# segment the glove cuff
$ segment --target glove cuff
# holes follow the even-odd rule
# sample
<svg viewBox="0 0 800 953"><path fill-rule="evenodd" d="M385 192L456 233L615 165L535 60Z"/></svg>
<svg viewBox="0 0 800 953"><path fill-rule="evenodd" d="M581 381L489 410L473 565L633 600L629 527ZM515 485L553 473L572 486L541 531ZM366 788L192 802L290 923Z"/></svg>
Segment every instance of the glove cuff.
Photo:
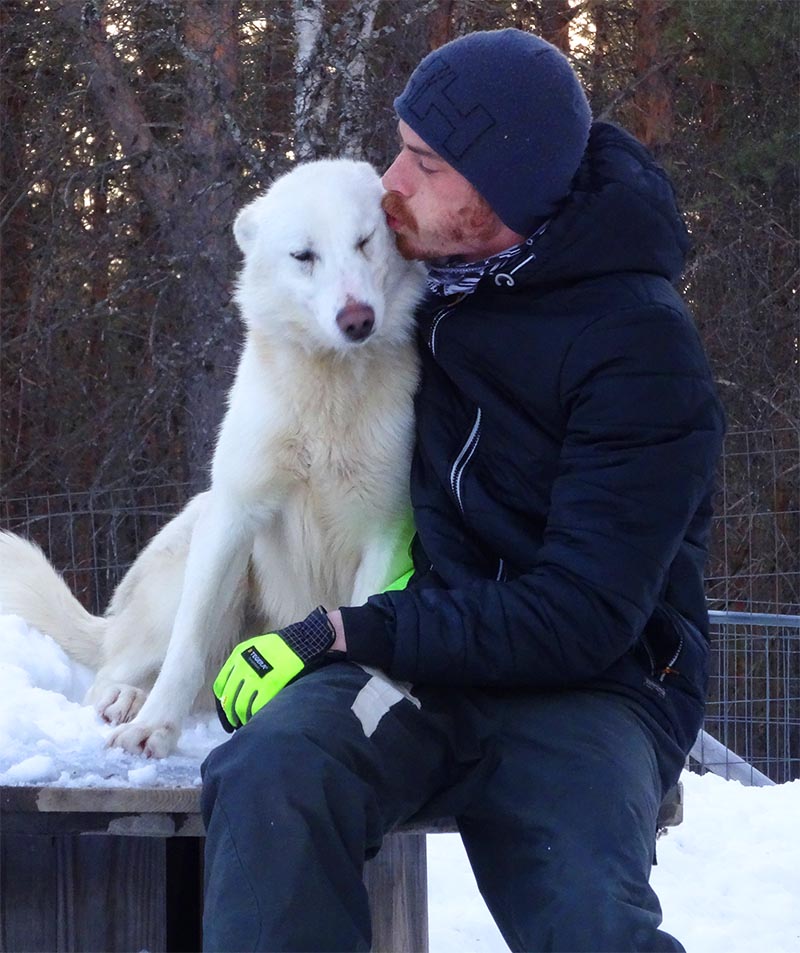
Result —
<svg viewBox="0 0 800 953"><path fill-rule="evenodd" d="M327 654L335 640L336 633L324 607L319 606L302 621L288 625L277 632L280 637L303 662L307 666L319 661Z"/></svg>

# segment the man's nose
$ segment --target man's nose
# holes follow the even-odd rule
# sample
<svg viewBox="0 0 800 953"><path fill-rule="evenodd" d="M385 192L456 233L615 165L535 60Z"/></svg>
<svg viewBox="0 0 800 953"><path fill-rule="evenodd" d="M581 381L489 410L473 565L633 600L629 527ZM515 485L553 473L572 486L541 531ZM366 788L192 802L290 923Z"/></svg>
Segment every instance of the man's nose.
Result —
<svg viewBox="0 0 800 953"><path fill-rule="evenodd" d="M401 154L399 154L385 172L382 177L381 181L384 189L388 192L398 192L404 195L408 194L403 184L404 180L401 168Z"/></svg>

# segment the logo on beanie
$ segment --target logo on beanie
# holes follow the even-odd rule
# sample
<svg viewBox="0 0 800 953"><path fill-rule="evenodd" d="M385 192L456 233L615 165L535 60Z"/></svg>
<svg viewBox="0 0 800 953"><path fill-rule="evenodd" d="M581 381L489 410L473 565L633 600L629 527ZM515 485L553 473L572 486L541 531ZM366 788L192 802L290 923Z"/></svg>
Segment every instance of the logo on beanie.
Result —
<svg viewBox="0 0 800 953"><path fill-rule="evenodd" d="M433 56L430 62L424 62L418 67L415 87L408 101L408 109L420 120L427 132L436 127L435 142L430 143L447 158L459 159L479 137L495 125L496 121L483 104L473 101L464 101L462 92L459 96L458 81L459 77L455 70L440 57Z"/></svg>

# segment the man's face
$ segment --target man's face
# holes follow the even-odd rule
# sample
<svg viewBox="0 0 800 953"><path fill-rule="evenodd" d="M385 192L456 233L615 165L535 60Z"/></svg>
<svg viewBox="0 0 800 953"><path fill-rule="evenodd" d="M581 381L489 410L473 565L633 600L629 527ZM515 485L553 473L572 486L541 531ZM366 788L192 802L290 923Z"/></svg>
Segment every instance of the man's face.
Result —
<svg viewBox="0 0 800 953"><path fill-rule="evenodd" d="M515 236L507 229L471 184L458 172L428 147L424 141L401 119L398 126L402 149L381 180L387 192L382 202L389 226L396 233L398 249L406 259L432 260L459 255L466 261L484 258L511 245Z"/></svg>

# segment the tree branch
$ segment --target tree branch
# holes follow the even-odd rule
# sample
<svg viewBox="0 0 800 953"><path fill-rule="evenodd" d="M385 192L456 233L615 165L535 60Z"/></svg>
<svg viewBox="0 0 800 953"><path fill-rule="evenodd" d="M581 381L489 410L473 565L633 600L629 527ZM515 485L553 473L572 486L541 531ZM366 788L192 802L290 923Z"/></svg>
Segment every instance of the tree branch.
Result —
<svg viewBox="0 0 800 953"><path fill-rule="evenodd" d="M140 157L145 160L137 165L138 174L145 180L141 193L158 219L163 220L174 193L176 184L167 167L140 103L105 34L100 13L94 0L67 0L57 11L58 19L76 36L80 48L89 58L87 62L75 63L85 76L88 93L109 125L128 159Z"/></svg>

